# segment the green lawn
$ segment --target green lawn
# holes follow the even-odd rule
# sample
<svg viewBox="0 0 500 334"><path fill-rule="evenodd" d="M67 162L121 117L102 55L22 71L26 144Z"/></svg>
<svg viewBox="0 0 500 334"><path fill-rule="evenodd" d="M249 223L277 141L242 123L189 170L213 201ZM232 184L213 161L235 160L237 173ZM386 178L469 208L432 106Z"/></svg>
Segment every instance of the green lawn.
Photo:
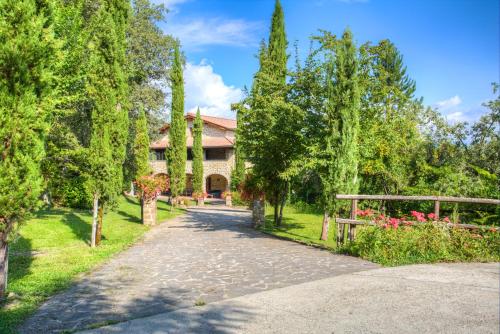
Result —
<svg viewBox="0 0 500 334"><path fill-rule="evenodd" d="M326 241L320 240L323 216L322 214L306 213L302 213L293 207L287 205L284 210L282 226L278 227L272 225L273 219L273 209L270 205L266 205L266 224L261 229L263 232L291 240L313 245L319 245L334 250L336 247L336 243L333 236L334 234L334 224L330 225L329 235Z"/></svg>
<svg viewBox="0 0 500 334"><path fill-rule="evenodd" d="M20 229L18 239L10 246L8 291L14 294L0 310L0 333L15 333L15 328L45 300L50 296L63 289L67 288L78 274L89 271L97 265L134 243L147 231L148 227L142 225L140 221L140 207L136 199L122 197L117 209L105 215L103 227L103 240L100 246L94 250L89 247L89 242L91 230L91 211L76 210L61 208L41 211ZM158 208L157 217L160 222L178 215L184 211L178 209L171 210L165 202L158 202Z"/></svg>

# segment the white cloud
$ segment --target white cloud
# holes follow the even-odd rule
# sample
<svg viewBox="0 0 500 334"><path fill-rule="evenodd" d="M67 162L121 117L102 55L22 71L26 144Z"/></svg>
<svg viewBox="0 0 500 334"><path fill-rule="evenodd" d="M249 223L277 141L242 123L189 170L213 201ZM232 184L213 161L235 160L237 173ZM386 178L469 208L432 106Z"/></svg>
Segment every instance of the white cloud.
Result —
<svg viewBox="0 0 500 334"><path fill-rule="evenodd" d="M195 112L199 106L201 114L222 117L236 118L234 114L230 109L231 104L239 101L243 95L242 90L236 87L226 85L223 81L222 76L214 72L212 66L203 61L197 65L188 62L184 71L185 89L185 103L187 112Z"/></svg>
<svg viewBox="0 0 500 334"><path fill-rule="evenodd" d="M463 111L455 111L457 112L452 112L446 115L445 116L448 121L453 123L467 121L468 119L468 118L464 113Z"/></svg>
<svg viewBox="0 0 500 334"><path fill-rule="evenodd" d="M187 20L177 21L171 21L165 27L165 32L178 38L186 49L199 49L204 46L213 45L226 45L243 47L244 46L256 46L258 43L257 38L258 32L263 26L258 22L252 22L241 19L204 18Z"/></svg>
<svg viewBox="0 0 500 334"><path fill-rule="evenodd" d="M439 101L434 106L440 109L448 109L460 105L462 102L461 98L457 95L445 100Z"/></svg>

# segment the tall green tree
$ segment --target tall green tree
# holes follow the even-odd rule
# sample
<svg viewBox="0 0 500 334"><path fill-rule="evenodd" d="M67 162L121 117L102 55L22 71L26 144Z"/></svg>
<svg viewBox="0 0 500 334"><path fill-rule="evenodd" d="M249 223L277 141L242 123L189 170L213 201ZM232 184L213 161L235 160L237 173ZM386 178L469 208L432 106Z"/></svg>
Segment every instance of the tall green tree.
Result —
<svg viewBox="0 0 500 334"><path fill-rule="evenodd" d="M46 145L46 156L43 162L42 170L47 186L47 193L51 201L57 205L84 208L89 208L91 204L88 193L84 185L85 179L85 169L87 165L88 157L86 150L90 143L92 101L86 91L86 84L89 65L89 55L87 46L89 42L91 17L85 13L93 13L87 9L92 7L92 3L81 0L73 1L57 1L57 9L54 13L54 33L60 44L60 57L56 63L55 74L57 78L56 101L54 110L53 121L48 133Z"/></svg>
<svg viewBox="0 0 500 334"><path fill-rule="evenodd" d="M129 116L131 120L136 120L142 107L145 111L148 123L148 137L155 140L159 135L159 129L166 120L166 93L170 80L170 71L175 43L175 39L170 35L165 34L159 25L165 22L168 11L164 4L153 3L149 0L131 0L132 6L129 24L127 28L127 66L129 73L128 79L130 90L130 105Z"/></svg>
<svg viewBox="0 0 500 334"><path fill-rule="evenodd" d="M274 11L272 16L271 27L267 51L269 60L268 66L268 70L273 76L277 83L284 86L286 82L287 70L287 59L288 61L287 48L288 44L285 29L285 22L283 9L279 0L276 0Z"/></svg>
<svg viewBox="0 0 500 334"><path fill-rule="evenodd" d="M274 207L274 224L281 225L282 215L288 192L290 179L297 171L296 164L302 153L303 146L302 139L302 130L303 111L288 101L289 87L286 82L287 72L287 43L285 31L283 10L279 1L277 0L272 18L271 29L268 45L262 42L259 54L259 69L254 78L253 84L248 99L241 104L250 108L241 108L242 113L241 118L243 124L239 128L240 140L246 157L253 165L253 173L258 178L264 180L266 191L266 197Z"/></svg>
<svg viewBox="0 0 500 334"><path fill-rule="evenodd" d="M184 114L184 92L183 71L180 51L177 43L174 52L174 60L171 72L172 94L172 105L171 120L169 132L169 144L170 144L167 161L170 180L171 193L174 200L184 191L186 179L186 162L187 158L186 137L186 122Z"/></svg>
<svg viewBox="0 0 500 334"><path fill-rule="evenodd" d="M192 151L193 149L193 161L192 165L193 179L193 191L199 194L203 192L203 149L202 144L203 122L201 118L199 107L194 121L193 128L193 138L194 136Z"/></svg>
<svg viewBox="0 0 500 334"><path fill-rule="evenodd" d="M134 163L133 144L135 136L135 121L143 107L147 119L148 135L151 140L156 140L161 135L159 129L167 120L167 114L168 105L166 97L170 80L170 71L175 40L171 35L165 34L159 25L165 22L165 17L168 11L164 4L153 3L149 0L133 0L130 21L127 31L127 66L129 74L128 81L130 89L129 99L130 103L129 113L130 123L127 147L127 156L124 168L125 184L131 184L134 179Z"/></svg>
<svg viewBox="0 0 500 334"><path fill-rule="evenodd" d="M245 160L241 143L239 143L239 139L240 135L237 130L235 138L235 165L232 171L231 176L231 191L237 191L240 185L244 182L245 178ZM239 103L232 106L233 111L236 111L237 115L237 124L241 126L241 113Z"/></svg>
<svg viewBox="0 0 500 334"><path fill-rule="evenodd" d="M360 96L358 80L358 56L352 37L352 33L347 29L340 40L335 40L334 36L327 33L320 39L321 45L327 52L327 60L325 68L325 90L326 102L324 106L322 131L317 133L321 136L315 139L315 145L311 148L317 170L322 183L324 216L321 237L322 241L327 239L330 219L337 211L337 204L336 195L340 193L356 193L358 189L358 145Z"/></svg>
<svg viewBox="0 0 500 334"><path fill-rule="evenodd" d="M91 37L88 45L89 59L89 69L86 85L86 89L92 103L91 116L92 128L89 152L88 187L92 193L93 205L92 246L99 245L103 219L103 213L106 206L113 206L116 202L116 197L121 191L123 184L123 166L126 148L128 124L128 107L127 94L128 90L125 53L126 47L125 33L129 16L129 2L124 0L118 1L102 0L92 14L89 24Z"/></svg>
<svg viewBox="0 0 500 334"><path fill-rule="evenodd" d="M360 139L361 152L360 175L363 180L361 187L363 193L382 194L398 194L407 186L411 176L411 158L413 158L419 144L418 126L419 116L422 111L421 101L414 98L415 83L408 75L403 61L403 57L392 42L388 40L383 40L374 46L367 42L360 49L361 53L360 68L360 84L363 92L361 102L361 130L364 135Z"/></svg>
<svg viewBox="0 0 500 334"><path fill-rule="evenodd" d="M8 259L8 246L18 227L39 204L39 197L43 188L43 180L40 168L41 161L44 156L44 142L53 106L53 59L59 57L53 34L51 17L52 3L48 1L6 0L0 2L0 17L2 21L0 25L0 299L4 298L7 287Z"/></svg>
<svg viewBox="0 0 500 334"><path fill-rule="evenodd" d="M148 135L148 131L147 120L144 110L141 110L137 119L135 127L136 131L134 143L134 159L135 179L150 174L151 170L149 163L149 149L150 143Z"/></svg>

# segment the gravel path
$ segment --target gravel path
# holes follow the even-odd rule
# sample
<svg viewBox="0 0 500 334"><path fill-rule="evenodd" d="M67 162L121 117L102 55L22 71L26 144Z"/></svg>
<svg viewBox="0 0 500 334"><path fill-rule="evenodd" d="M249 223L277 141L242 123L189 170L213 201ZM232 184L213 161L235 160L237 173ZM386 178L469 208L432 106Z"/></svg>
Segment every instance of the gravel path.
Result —
<svg viewBox="0 0 500 334"><path fill-rule="evenodd" d="M250 212L223 207L207 208L189 209L186 215L153 228L140 243L121 253L99 269L82 278L71 288L47 301L20 329L20 333L53 333L65 330L76 330L169 312L199 304L208 303L345 274L377 268L375 264L353 257L332 254L327 251L277 239L256 231L250 227Z"/></svg>

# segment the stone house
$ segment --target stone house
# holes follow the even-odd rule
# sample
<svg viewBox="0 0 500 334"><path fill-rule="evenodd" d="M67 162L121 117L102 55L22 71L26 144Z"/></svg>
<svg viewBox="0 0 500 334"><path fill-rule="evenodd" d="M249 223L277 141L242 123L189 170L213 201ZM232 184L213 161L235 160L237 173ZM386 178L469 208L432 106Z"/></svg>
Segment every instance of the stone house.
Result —
<svg viewBox="0 0 500 334"><path fill-rule="evenodd" d="M231 119L201 115L204 124L202 135L203 159L203 169L205 182L203 184L204 191L217 197L224 191L229 189L231 173L235 165L235 152L234 145L235 141L236 121ZM169 144L169 124L166 124L160 131L164 137L150 144L151 156L150 162L154 175L167 174L167 167L165 157L165 151ZM187 122L186 134L187 142L186 181L186 195L191 195L193 190L192 185L192 166L193 126L195 114L188 113L185 117Z"/></svg>

